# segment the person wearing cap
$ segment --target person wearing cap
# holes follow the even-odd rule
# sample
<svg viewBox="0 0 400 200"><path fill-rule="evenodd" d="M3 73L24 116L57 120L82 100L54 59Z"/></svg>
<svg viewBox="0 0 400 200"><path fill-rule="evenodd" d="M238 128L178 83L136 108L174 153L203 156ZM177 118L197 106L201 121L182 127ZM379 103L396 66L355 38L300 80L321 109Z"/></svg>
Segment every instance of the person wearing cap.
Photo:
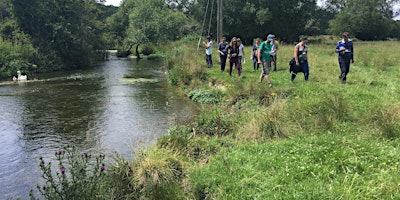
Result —
<svg viewBox="0 0 400 200"><path fill-rule="evenodd" d="M222 36L221 41L218 45L218 50L217 50L220 56L220 68L221 72L225 72L226 62L228 55L226 48L228 45L228 43L226 41L226 37L223 37Z"/></svg>
<svg viewBox="0 0 400 200"><path fill-rule="evenodd" d="M294 52L294 57L296 66L301 70L291 71L291 80L292 84L293 82L296 77L297 73L301 71L302 72L304 73L304 77L305 81L308 81L309 75L309 67L307 57L308 49L307 45L308 39L307 37L302 37L299 43L295 45Z"/></svg>
<svg viewBox="0 0 400 200"><path fill-rule="evenodd" d="M273 44L272 48L271 55L273 66L273 71L276 71L277 69L277 57L278 45L275 39L275 35L273 35L272 46Z"/></svg>
<svg viewBox="0 0 400 200"><path fill-rule="evenodd" d="M207 37L208 42L203 42L203 46L204 45L206 49L205 48L206 56L206 63L208 67L212 67L213 63L212 62L212 43L211 38L212 37L208 36Z"/></svg>
<svg viewBox="0 0 400 200"><path fill-rule="evenodd" d="M267 82L269 87L272 87L272 84L270 80L269 74L271 66L271 56L270 54L272 50L272 45L273 35L269 34L266 39L265 41L260 44L260 47L257 53L258 59L258 63L261 63L262 65L262 72L260 76L260 84L264 78Z"/></svg>
<svg viewBox="0 0 400 200"><path fill-rule="evenodd" d="M348 72L349 74L350 66L350 60L352 64L353 62L354 64L354 52L353 43L349 38L349 33L345 31L342 35L343 39L339 41L337 45L335 50L338 55L338 60L341 73L339 77L342 83L346 83L347 77Z"/></svg>

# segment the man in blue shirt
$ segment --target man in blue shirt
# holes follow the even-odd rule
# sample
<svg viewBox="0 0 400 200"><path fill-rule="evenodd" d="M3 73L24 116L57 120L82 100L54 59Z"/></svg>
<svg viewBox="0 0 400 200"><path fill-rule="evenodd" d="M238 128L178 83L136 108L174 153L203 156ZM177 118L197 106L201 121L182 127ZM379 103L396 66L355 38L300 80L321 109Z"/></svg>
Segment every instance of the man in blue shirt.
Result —
<svg viewBox="0 0 400 200"><path fill-rule="evenodd" d="M343 36L343 40L339 41L336 47L336 53L338 53L338 60L341 72L339 79L343 82L341 83L346 83L347 78L346 77L349 72L350 68L350 60L353 64L354 62L354 52L353 43L349 38L349 34L348 32L344 32L342 36Z"/></svg>

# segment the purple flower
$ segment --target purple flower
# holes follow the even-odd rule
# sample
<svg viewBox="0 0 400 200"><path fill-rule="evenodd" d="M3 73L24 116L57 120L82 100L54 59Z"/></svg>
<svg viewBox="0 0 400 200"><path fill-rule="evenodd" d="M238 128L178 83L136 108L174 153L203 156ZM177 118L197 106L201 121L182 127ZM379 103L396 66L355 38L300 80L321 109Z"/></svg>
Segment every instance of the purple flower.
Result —
<svg viewBox="0 0 400 200"><path fill-rule="evenodd" d="M61 150L60 148L58 151L58 155L59 153L61 155L63 152L62 148Z"/></svg>
<svg viewBox="0 0 400 200"><path fill-rule="evenodd" d="M65 172L65 168L63 166L60 170L63 175Z"/></svg>
<svg viewBox="0 0 400 200"><path fill-rule="evenodd" d="M86 151L84 154L85 159L86 158L88 157L88 153Z"/></svg>
<svg viewBox="0 0 400 200"><path fill-rule="evenodd" d="M105 167L103 163L100 168L101 171L104 171L105 169Z"/></svg>

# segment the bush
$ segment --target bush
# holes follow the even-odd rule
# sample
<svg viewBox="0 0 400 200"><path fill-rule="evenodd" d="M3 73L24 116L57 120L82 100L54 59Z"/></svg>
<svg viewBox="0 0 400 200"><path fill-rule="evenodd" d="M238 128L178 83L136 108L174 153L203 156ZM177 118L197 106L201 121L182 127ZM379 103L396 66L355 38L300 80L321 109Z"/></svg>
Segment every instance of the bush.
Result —
<svg viewBox="0 0 400 200"><path fill-rule="evenodd" d="M46 163L42 156L40 159L40 168L42 171L42 176L45 181L45 185L41 186L37 185L37 188L41 195L46 199L56 200L61 199L92 199L96 196L96 199L108 199L107 192L103 191L108 187L104 187L105 179L105 171L106 167L103 163L105 156L101 154L93 159L91 155L87 153L80 154L76 149L67 147L68 148L58 150L55 154L58 165L54 167L51 162ZM31 189L30 195L32 199L36 199Z"/></svg>
<svg viewBox="0 0 400 200"><path fill-rule="evenodd" d="M155 51L154 52L154 47L150 45L146 44L148 45L143 45L141 53L146 56L153 54Z"/></svg>
<svg viewBox="0 0 400 200"><path fill-rule="evenodd" d="M213 90L199 89L197 90L191 91L188 95L190 99L191 99L196 102L207 104L215 104L220 102L222 98L220 92L217 90L211 91Z"/></svg>

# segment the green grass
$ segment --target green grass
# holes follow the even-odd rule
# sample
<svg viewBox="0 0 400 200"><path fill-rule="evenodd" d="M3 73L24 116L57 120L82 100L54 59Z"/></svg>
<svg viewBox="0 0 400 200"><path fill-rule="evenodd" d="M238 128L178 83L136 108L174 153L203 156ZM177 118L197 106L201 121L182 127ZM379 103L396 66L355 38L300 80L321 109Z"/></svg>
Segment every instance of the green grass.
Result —
<svg viewBox="0 0 400 200"><path fill-rule="evenodd" d="M308 82L304 81L303 74L299 74L292 85L287 65L293 54L294 45L280 45L278 56L278 71L270 73L274 87L269 89L266 83L259 83L259 76L261 71L253 72L252 62L249 58L251 47L246 45L246 62L243 66L242 78L238 77L235 69L232 78L226 73L220 73L217 53L213 53L214 65L211 69L206 67L202 48L195 57L186 49L196 48L187 42L180 44L183 52L176 54L180 59L176 66L190 66L191 71L201 71L206 74L200 80L192 76L191 82L177 81L177 85L187 92L207 90L211 91L220 90L223 96L221 102L216 102L213 106L205 105L197 123L186 125L190 137L180 146L175 145L172 149L177 152L185 152L195 143L207 153L199 159L187 153L181 154L183 159L194 162L187 167L187 174L189 183L186 189L192 199L400 199L399 143L400 135L400 89L399 84L400 64L396 63L396 54L400 49L400 41L366 42L355 41L355 61L348 76L347 84L341 84L338 78L340 72L336 55L334 51L336 40L314 43L310 40L309 51L310 78ZM219 129L215 119L225 122L224 135L211 134ZM193 137L196 129L207 130L207 134L198 134ZM163 138L175 138L174 133ZM205 138L202 143L198 143L199 138ZM218 110L217 118L214 110ZM215 149L210 152L205 149Z"/></svg>

